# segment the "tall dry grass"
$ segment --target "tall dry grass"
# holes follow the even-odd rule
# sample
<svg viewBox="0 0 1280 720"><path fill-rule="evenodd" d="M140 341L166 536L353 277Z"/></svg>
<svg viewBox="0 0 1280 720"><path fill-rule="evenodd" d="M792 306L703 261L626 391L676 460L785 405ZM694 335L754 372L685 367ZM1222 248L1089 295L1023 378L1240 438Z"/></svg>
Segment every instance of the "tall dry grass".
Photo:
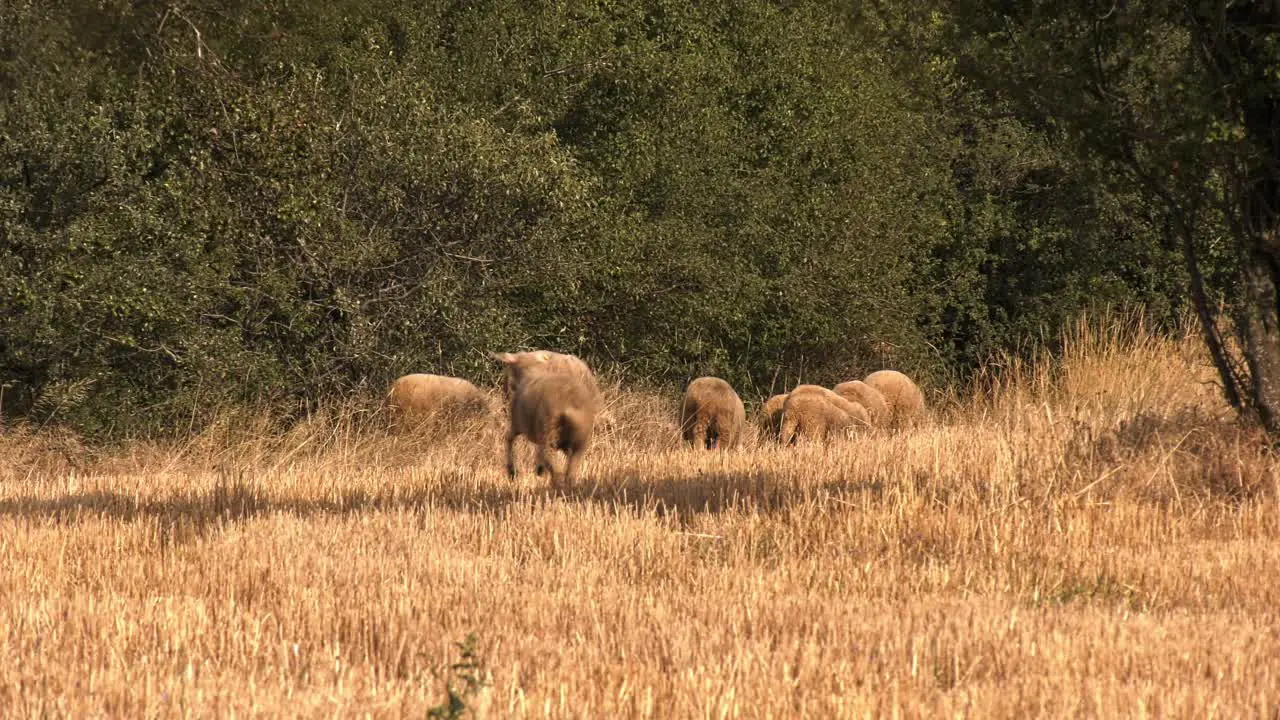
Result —
<svg viewBox="0 0 1280 720"><path fill-rule="evenodd" d="M1233 423L1195 342L1158 338L1133 321L1074 329L1062 359L994 366L972 390L935 393L934 419L908 432L873 432L837 446L705 454L676 446L675 398L610 391L610 416L578 484L553 492L529 473L509 482L500 471L499 428L476 423L433 438L394 437L358 414L333 412L278 434L249 416L233 416L184 442L92 452L65 435L11 431L0 440L0 705L12 716L420 716L443 703L448 682L479 715L574 717L1078 716L1083 715L1274 716L1280 708L1280 559L1276 460L1256 434ZM472 632L480 669L449 669ZM477 675L487 686L468 694L465 674Z"/></svg>

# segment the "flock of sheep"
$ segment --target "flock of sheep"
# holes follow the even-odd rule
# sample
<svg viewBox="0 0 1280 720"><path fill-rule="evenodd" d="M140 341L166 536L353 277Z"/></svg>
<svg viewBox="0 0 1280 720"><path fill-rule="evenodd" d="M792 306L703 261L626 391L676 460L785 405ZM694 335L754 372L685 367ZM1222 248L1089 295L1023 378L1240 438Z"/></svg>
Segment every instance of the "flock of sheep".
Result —
<svg viewBox="0 0 1280 720"><path fill-rule="evenodd" d="M504 396L509 408L509 426L506 438L506 469L509 476L515 477L514 441L522 435L536 446L536 475L550 470L555 475L549 452L557 449L566 455L564 478L571 482L588 447L603 402L593 371L577 356L542 350L492 355L505 366ZM814 385L800 385L788 393L772 396L763 406L759 420L768 437L789 446L802 439L823 441L862 426L908 424L924 411L924 396L912 380L898 371L881 370L862 379L842 383L830 389ZM688 384L681 407L679 421L683 440L697 448L715 449L739 446L747 426L744 403L730 384L718 377L701 377ZM466 379L414 373L395 380L387 395L387 405L398 421L448 413L489 412L490 397Z"/></svg>

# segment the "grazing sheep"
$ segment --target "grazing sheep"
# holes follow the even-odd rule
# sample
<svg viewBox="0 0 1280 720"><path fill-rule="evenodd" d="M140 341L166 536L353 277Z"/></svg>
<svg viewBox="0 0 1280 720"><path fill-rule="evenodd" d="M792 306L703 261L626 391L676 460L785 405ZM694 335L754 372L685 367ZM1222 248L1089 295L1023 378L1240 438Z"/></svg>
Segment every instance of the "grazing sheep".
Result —
<svg viewBox="0 0 1280 720"><path fill-rule="evenodd" d="M583 379L590 388L598 392L598 387L594 374L584 361L574 355L542 350L515 353L500 353L493 356L506 364L506 380L504 386L504 393L508 400L522 378L531 373L547 373L572 375Z"/></svg>
<svg viewBox="0 0 1280 720"><path fill-rule="evenodd" d="M884 395L877 389L859 380L837 384L832 391L852 402L860 403L868 412L874 425L880 425L890 421L890 410Z"/></svg>
<svg viewBox="0 0 1280 720"><path fill-rule="evenodd" d="M576 357L562 373L552 370L546 358L529 358L530 353L501 353L493 356L505 364L510 402L510 424L506 440L506 469L509 477L515 478L514 443L516 438L523 435L537 447L535 474L541 475L544 470L549 470L555 483L555 472L548 455L551 448L563 451L567 460L563 478L570 483L576 478L579 463L589 447L597 413L600 407L600 392L589 369Z"/></svg>
<svg viewBox="0 0 1280 720"><path fill-rule="evenodd" d="M783 409L789 393L773 395L765 402L761 410L759 418L760 426L768 438L775 441L779 439L783 416Z"/></svg>
<svg viewBox="0 0 1280 720"><path fill-rule="evenodd" d="M428 374L410 374L397 379L390 387L386 396L386 404L394 423L403 426L425 422L430 419L452 415L468 415L479 416L487 414L491 408L489 397L469 381L461 378Z"/></svg>
<svg viewBox="0 0 1280 720"><path fill-rule="evenodd" d="M737 447L741 439L745 422L745 410L742 400L726 381L713 377L700 377L691 382L686 391L681 409L680 425L684 441L692 443L698 448L715 449L719 447Z"/></svg>
<svg viewBox="0 0 1280 720"><path fill-rule="evenodd" d="M860 424L869 424L869 419L866 410L859 405L845 402L854 408L852 413L838 405L825 395L814 392L793 392L784 404L783 417L779 440L785 445L792 445L802 438L826 442L834 435L843 433Z"/></svg>
<svg viewBox="0 0 1280 720"><path fill-rule="evenodd" d="M846 398L825 387L808 384L796 386L789 395L793 396L800 394L811 394L820 396L847 414L859 425L870 425L870 416L867 410L861 404Z"/></svg>
<svg viewBox="0 0 1280 720"><path fill-rule="evenodd" d="M890 422L895 425L902 425L910 423L917 419L924 411L924 401L923 394L914 382L903 373L891 370L881 370L870 374L865 379L865 383L881 392L889 409Z"/></svg>

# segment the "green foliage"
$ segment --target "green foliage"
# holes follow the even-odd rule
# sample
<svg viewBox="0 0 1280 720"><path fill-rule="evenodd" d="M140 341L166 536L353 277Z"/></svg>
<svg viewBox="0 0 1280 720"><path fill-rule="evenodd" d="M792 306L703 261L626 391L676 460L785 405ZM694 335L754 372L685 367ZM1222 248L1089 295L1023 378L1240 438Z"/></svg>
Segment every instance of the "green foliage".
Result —
<svg viewBox="0 0 1280 720"><path fill-rule="evenodd" d="M967 23L987 23L994 10L965 14L964 2L878 3L859 22L876 28L881 55L889 59L930 111L939 113L949 161L952 194L946 207L947 239L935 248L936 272L930 279L949 290L936 299L942 324L934 333L944 358L955 367L971 368L996 351L1009 351L1036 337L1052 345L1060 327L1081 311L1100 306L1142 306L1156 324L1172 325L1180 315L1185 279L1177 252L1165 239L1164 216L1157 202L1126 184L1105 163L1078 154L1063 127L1011 100L1001 84L983 84L989 60L974 55L972 37L963 30Z"/></svg>
<svg viewBox="0 0 1280 720"><path fill-rule="evenodd" d="M987 0L956 0L937 4L948 11L943 22L951 29L951 44L967 75L1028 117L1060 131L1065 149L1078 151L1086 163L1114 176L1111 197L1140 197L1165 224L1165 234L1176 244L1188 277L1189 296L1227 399L1241 414L1258 420L1273 436L1280 437L1280 263L1280 91L1280 5L1260 2L1208 3L1189 0L1147 0L1100 8L1095 2L1030 2L1014 4ZM1234 343L1221 337L1225 329L1235 335Z"/></svg>
<svg viewBox="0 0 1280 720"><path fill-rule="evenodd" d="M489 350L543 347L582 354L597 366L677 385L698 374L719 374L752 395L800 378L830 383L889 366L937 380L954 376L1039 328L1050 329L1091 303L1146 303L1158 314L1176 307L1181 280L1143 203L1102 181L1102 171L1060 150L1061 130L1009 112L957 72L946 29L925 24L912 44L902 45L891 17L851 15L841 4L772 2L409 3L405 0L221 3L216 10L154 2L18 1L0 13L0 311L0 379L10 383L4 409L101 433L157 432L189 423L220 403L254 401L297 409L343 393L380 391L399 374L425 370L493 380Z"/></svg>

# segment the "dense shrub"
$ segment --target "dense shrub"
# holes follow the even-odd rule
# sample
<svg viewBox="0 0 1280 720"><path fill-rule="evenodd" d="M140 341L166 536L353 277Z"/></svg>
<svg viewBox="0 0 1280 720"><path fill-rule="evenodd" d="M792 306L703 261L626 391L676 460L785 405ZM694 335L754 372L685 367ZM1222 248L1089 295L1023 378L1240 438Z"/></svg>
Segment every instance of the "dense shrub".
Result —
<svg viewBox="0 0 1280 720"><path fill-rule="evenodd" d="M1138 202L1094 182L1089 168L1056 153L1053 132L998 113L933 58L896 47L877 24L824 3L594 3L454 2L223 3L200 11L156 2L13 2L0 9L0 367L5 413L63 420L90 432L151 432L221 402L268 401L289 409L385 384L396 375L424 370L492 379L488 350L545 347L575 352L634 377L679 385L690 376L717 373L754 395L799 377L828 383L889 365L941 380L1096 301L1173 307L1179 281Z"/></svg>

